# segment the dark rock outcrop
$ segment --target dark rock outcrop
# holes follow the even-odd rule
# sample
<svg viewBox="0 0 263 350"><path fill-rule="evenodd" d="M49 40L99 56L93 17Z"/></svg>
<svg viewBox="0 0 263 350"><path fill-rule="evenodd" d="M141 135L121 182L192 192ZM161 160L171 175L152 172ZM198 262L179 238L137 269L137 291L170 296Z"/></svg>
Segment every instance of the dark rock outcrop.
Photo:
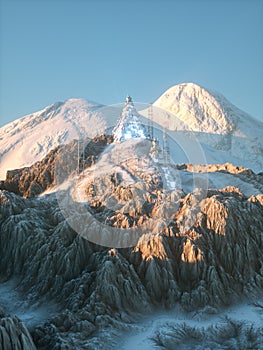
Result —
<svg viewBox="0 0 263 350"><path fill-rule="evenodd" d="M58 181L63 182L64 178L60 176L56 171L56 167L63 171L63 175L69 175L72 171L82 170L93 164L105 147L113 141L113 137L110 135L103 135L90 140L84 140L84 155L81 147L80 152L80 160L78 165L78 144L76 140L67 145L58 147L50 152L40 161L29 167L7 171L7 173L5 181L0 181L0 189L12 192L27 198L30 197L35 197L57 184Z"/></svg>

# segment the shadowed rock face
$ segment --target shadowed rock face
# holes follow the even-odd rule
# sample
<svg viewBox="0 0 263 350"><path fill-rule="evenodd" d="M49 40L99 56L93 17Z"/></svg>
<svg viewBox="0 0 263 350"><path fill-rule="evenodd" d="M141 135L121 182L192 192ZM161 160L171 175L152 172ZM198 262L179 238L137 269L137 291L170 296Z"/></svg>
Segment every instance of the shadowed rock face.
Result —
<svg viewBox="0 0 263 350"><path fill-rule="evenodd" d="M77 160L78 144L76 140L67 145L60 146L50 152L40 161L29 167L7 171L7 173L5 181L0 181L0 189L10 191L25 197L35 197L57 184L56 181L55 166L59 167L67 174L69 173L68 166L73 168L69 170L77 170ZM90 140L85 140L84 153L80 150L80 167L85 168L93 164L96 160L99 154L103 151L105 147L113 141L113 137L109 135L103 135ZM61 181L65 179L60 178Z"/></svg>
<svg viewBox="0 0 263 350"><path fill-rule="evenodd" d="M33 303L37 300L53 300L58 304L60 311L45 324L32 330L34 342L40 349L62 349L66 344L73 350L77 345L80 349L105 348L105 337L100 338L97 332L109 328L124 329L127 323L134 319L136 313L148 313L157 306L172 307L179 302L185 309L190 310L208 305L216 306L227 304L241 295L254 295L262 289L263 283L262 251L263 247L263 196L259 195L247 198L236 188L209 191L196 217L194 224L187 231L185 222L195 201L195 194L174 196L180 205L171 211L169 225L163 226L163 213L158 200L154 195L155 188L148 188L148 198L157 207L145 213L156 220L152 231L142 236L135 247L123 249L110 249L95 245L83 239L70 228L61 213L56 201L55 194L36 199L25 199L6 191L1 191L0 226L0 263L1 275L7 279L18 277L20 282L18 286L27 296L27 302ZM162 202L167 203L172 194L167 191L162 193ZM128 196L122 195L121 201L129 200Z"/></svg>
<svg viewBox="0 0 263 350"><path fill-rule="evenodd" d="M11 350L15 349L24 350L36 350L36 346L34 344L31 336L29 332L22 322L18 318L14 317L8 317L0 308L0 350Z"/></svg>

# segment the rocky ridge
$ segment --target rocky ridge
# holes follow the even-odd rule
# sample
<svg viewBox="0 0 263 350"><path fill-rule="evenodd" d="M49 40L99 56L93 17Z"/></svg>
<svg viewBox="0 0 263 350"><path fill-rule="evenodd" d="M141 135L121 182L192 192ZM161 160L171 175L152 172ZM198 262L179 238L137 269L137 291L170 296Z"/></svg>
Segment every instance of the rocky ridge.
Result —
<svg viewBox="0 0 263 350"><path fill-rule="evenodd" d="M209 190L189 230L185 230L191 210L198 197L198 193L185 194L181 191L163 191L159 183L150 187L145 179L145 201L147 205L134 212L116 210L109 225L127 228L127 222L133 218L133 225L139 225L153 217L155 226L142 236L134 247L124 249L104 248L89 242L74 232L70 227L60 211L55 194L48 195L38 198L24 198L6 191L1 191L1 233L0 237L1 271L2 278L9 279L17 276L20 280L18 288L25 293L29 302L52 300L58 304L60 311L43 324L32 330L32 336L37 347L41 349L62 349L66 346L70 349L103 349L108 338L101 335L107 330L112 337L115 329L124 330L129 327L129 322L136 319L139 313L148 313L156 307L171 308L178 303L188 311L209 306L216 307L228 304L243 295L251 297L262 291L263 283L263 258L262 254L263 242L263 199L261 194L247 198L236 188L232 187L219 190ZM121 185L112 179L110 191L122 205L131 199L126 191L121 190ZM103 200L94 207L93 216L99 220L104 210ZM169 212L161 203L176 203L176 207L170 206ZM138 198L134 195L135 207L141 208ZM164 225L164 217L168 214L169 222Z"/></svg>
<svg viewBox="0 0 263 350"><path fill-rule="evenodd" d="M84 155L81 148L80 157L80 164L77 164L78 141L73 141L67 145L59 146L53 150L50 151L42 160L37 162L31 166L7 171L6 178L5 180L0 181L0 189L7 190L27 198L30 197L34 197L57 185L58 175L56 178L55 167L57 166L64 170L67 175L72 171L77 172L78 167L83 170L85 168L95 163L98 156L103 151L106 146L112 142L112 136L101 135L102 136L84 140L81 144L84 142Z"/></svg>
<svg viewBox="0 0 263 350"><path fill-rule="evenodd" d="M22 341L33 349L37 347L42 350L57 349L112 349L116 346L118 332L128 330L138 318L160 308L172 309L179 304L185 311L190 311L210 308L216 310L243 297L253 299L261 295L263 284L263 211L262 174L256 174L249 169L227 163L222 165L165 164L157 155L151 157L151 142L145 139L129 140L128 144L112 144L114 137L103 135L81 144L75 141L65 146L58 147L41 161L27 168L10 171L5 181L1 182L0 197L0 281L10 281L14 279L26 305L37 304L44 305L52 300L56 305L56 311L42 323L30 328L33 344L28 332L21 322L13 315L2 322L0 345L11 350L13 345L7 344L7 339L14 336L20 347ZM235 186L188 190L184 187L175 189L164 186L165 172L174 171L182 175L224 174L252 186L253 195L248 195ZM119 238L129 239L133 230L140 232L136 242L123 248L117 244ZM72 229L72 222L61 207L60 195L65 198L76 226ZM107 246L98 244L103 235L108 235ZM88 213L91 221L83 225L83 217ZM86 240L84 232L90 233L96 240ZM81 195L79 202L75 202L77 190ZM117 230L119 235L115 241L114 235Z"/></svg>

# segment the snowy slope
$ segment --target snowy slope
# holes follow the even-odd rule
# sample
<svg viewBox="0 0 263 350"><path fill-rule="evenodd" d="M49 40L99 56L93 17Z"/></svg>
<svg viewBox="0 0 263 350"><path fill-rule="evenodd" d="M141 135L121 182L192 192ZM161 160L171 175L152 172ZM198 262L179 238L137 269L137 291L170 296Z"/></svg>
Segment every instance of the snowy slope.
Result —
<svg viewBox="0 0 263 350"><path fill-rule="evenodd" d="M192 83L187 83L174 86L167 90L154 104L155 107L158 107L168 111L174 114L189 127L192 131L201 132L221 134L225 133L228 131L232 131L235 127L237 119L235 114L231 112L233 106L220 95L215 96L210 92L202 87Z"/></svg>
<svg viewBox="0 0 263 350"><path fill-rule="evenodd" d="M162 127L167 128L169 137L178 143L178 147L171 145L171 155L175 163L189 162L194 163L221 163L230 162L234 164L252 168L256 172L262 171L263 165L262 123L235 107L221 95L207 90L195 84L185 83L169 88L153 105L153 116L154 126L160 130L158 136L162 145ZM85 136L93 137L103 133L107 127L114 127L121 112L123 105L104 107L87 101L83 99L71 99L65 102L53 104L40 111L16 120L0 129L0 179L4 179L7 170L28 166L41 159L52 149L57 146ZM147 118L147 110L139 113ZM134 118L141 117L134 113ZM135 123L129 125L134 128ZM185 130L188 134L186 139Z"/></svg>
<svg viewBox="0 0 263 350"><path fill-rule="evenodd" d="M218 163L228 161L241 165L250 167L256 171L262 171L263 167L263 142L262 138L263 128L263 124L246 113L242 111L229 102L225 97L218 93L210 91L202 87L192 83L185 83L174 86L169 89L158 99L153 103L153 120L158 124L168 129L172 137L176 138L176 131L186 130L190 131L201 144L208 161Z"/></svg>
<svg viewBox="0 0 263 350"><path fill-rule="evenodd" d="M104 118L99 110L99 105L87 101L83 99L71 99L63 103L55 103L38 112L24 117L6 125L0 129L0 179L4 179L7 170L31 165L35 162L41 159L51 150L57 146L85 136L93 137L102 133L106 126Z"/></svg>
<svg viewBox="0 0 263 350"><path fill-rule="evenodd" d="M216 328L222 327L226 322L228 317L233 322L237 321L249 327L262 328L263 315L260 309L253 304L247 301L242 303L234 305L224 309L219 312L215 310L212 314L199 312L184 313L179 307L165 313L157 313L143 320L134 326L134 330L124 333L118 348L122 350L131 350L135 349L140 350L165 349L165 347L158 347L154 341L156 334L162 334L168 338L169 326L172 324L176 324L183 330L184 323L189 327L194 327L201 330L207 335L209 327L214 327L214 337L216 341ZM203 349L201 348L211 349L211 347L199 345L199 347L194 347L191 343L190 337L186 337L182 340L188 340L188 347L180 347L180 349ZM244 349L248 348L245 343L245 336L243 339ZM170 345L176 348L175 341ZM224 348L220 346L220 344L218 348Z"/></svg>

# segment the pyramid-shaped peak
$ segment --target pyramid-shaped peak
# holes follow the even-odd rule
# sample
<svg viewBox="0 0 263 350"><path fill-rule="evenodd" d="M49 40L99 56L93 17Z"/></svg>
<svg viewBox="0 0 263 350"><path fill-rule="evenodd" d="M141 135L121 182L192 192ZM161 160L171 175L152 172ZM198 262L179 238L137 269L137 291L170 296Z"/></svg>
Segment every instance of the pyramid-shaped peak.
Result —
<svg viewBox="0 0 263 350"><path fill-rule="evenodd" d="M133 104L131 96L128 95L126 98L126 102L121 114L121 116L113 130L114 142L120 142L136 138L144 138L144 139L148 138L147 128L144 126L140 120L140 117L136 109Z"/></svg>
<svg viewBox="0 0 263 350"><path fill-rule="evenodd" d="M186 126L191 128L192 131L208 133L226 134L233 131L236 127L238 120L237 116L240 114L236 107L231 104L223 95L193 83L184 83L173 86L163 93L159 99L155 101L154 106L165 110L172 113L179 119L184 122Z"/></svg>

